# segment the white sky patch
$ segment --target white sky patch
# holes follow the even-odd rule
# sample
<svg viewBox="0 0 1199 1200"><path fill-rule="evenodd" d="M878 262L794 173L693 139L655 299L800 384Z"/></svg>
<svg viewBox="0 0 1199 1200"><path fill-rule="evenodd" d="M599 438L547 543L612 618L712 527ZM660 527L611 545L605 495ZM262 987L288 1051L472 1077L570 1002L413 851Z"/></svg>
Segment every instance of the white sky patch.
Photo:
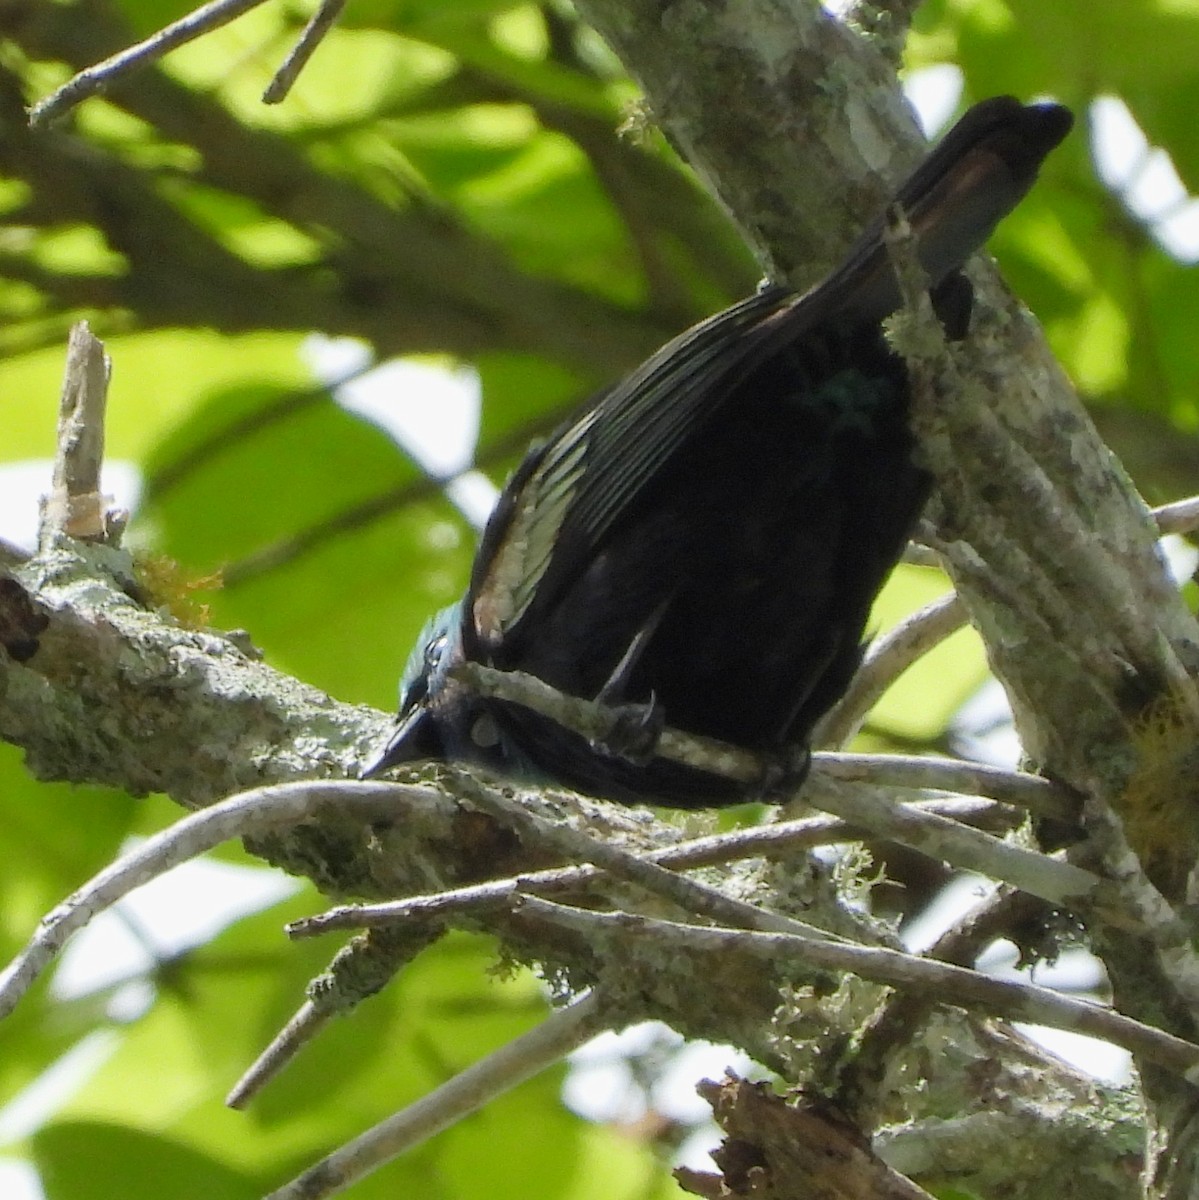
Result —
<svg viewBox="0 0 1199 1200"><path fill-rule="evenodd" d="M1182 536L1175 534L1168 534L1162 538L1159 544L1165 556L1171 576L1180 586L1193 576L1199 563L1199 550Z"/></svg>
<svg viewBox="0 0 1199 1200"><path fill-rule="evenodd" d="M45 1200L45 1193L41 1187L37 1172L31 1162L0 1158L0 1195L13 1200Z"/></svg>
<svg viewBox="0 0 1199 1200"><path fill-rule="evenodd" d="M53 992L65 1000L141 976L155 965L155 956L173 955L207 943L238 918L265 908L297 892L301 883L279 871L202 859L180 865L136 890L115 908L97 917L68 944L54 977ZM138 995L122 998L123 987L113 999L119 1010L112 1015L124 1017L141 993L141 983L134 983ZM121 849L124 854L139 846L143 839L132 839Z"/></svg>
<svg viewBox="0 0 1199 1200"><path fill-rule="evenodd" d="M960 68L953 64L944 63L922 68L909 74L904 81L904 93L915 110L925 135L931 139L937 137L953 117L960 101L963 90L963 77Z"/></svg>
<svg viewBox="0 0 1199 1200"><path fill-rule="evenodd" d="M964 873L953 878L919 915L905 924L903 938L904 948L914 953L924 953L964 914L977 906L996 891L995 884L978 874Z"/></svg>
<svg viewBox="0 0 1199 1200"><path fill-rule="evenodd" d="M1170 255L1185 263L1199 262L1199 200L1188 194L1168 153L1151 145L1125 103L1115 96L1101 96L1094 101L1090 109L1092 151L1099 176L1120 198L1131 214L1145 223L1153 237Z"/></svg>
<svg viewBox="0 0 1199 1200"><path fill-rule="evenodd" d="M661 1022L642 1022L618 1033L603 1033L570 1056L570 1070L563 1086L563 1102L584 1119L607 1123L633 1123L646 1114L646 1091L639 1083L631 1061L647 1055L661 1055L665 1069L652 1076L648 1099L655 1112L681 1124L699 1125L674 1154L672 1163L706 1171L715 1169L710 1152L720 1144L721 1135L711 1116L711 1107L696 1092L696 1084L703 1079L720 1080L729 1069L745 1077L757 1071L751 1059L735 1047L702 1041L684 1042L683 1038Z"/></svg>
<svg viewBox="0 0 1199 1200"><path fill-rule="evenodd" d="M479 376L473 368L465 366L450 367L412 359L392 359L338 385L348 374L365 369L371 361L369 348L355 339L311 335L305 342L301 352L318 379L333 389L337 403L379 425L433 477L447 479L446 494L475 528L483 527L498 497L498 490L483 473L471 470L479 435L482 397Z"/></svg>
<svg viewBox="0 0 1199 1200"><path fill-rule="evenodd" d="M1016 1028L1060 1058L1101 1081L1119 1086L1127 1085L1131 1077L1132 1058L1129 1052L1121 1047L1069 1031L1016 1023Z"/></svg>
<svg viewBox="0 0 1199 1200"><path fill-rule="evenodd" d="M24 549L33 550L37 541L39 514L39 498L50 491L53 467L52 459L21 460L0 465L0 536ZM115 506L130 512L136 508L140 498L142 478L139 468L131 462L106 459L102 465L101 486L104 493L112 496Z"/></svg>

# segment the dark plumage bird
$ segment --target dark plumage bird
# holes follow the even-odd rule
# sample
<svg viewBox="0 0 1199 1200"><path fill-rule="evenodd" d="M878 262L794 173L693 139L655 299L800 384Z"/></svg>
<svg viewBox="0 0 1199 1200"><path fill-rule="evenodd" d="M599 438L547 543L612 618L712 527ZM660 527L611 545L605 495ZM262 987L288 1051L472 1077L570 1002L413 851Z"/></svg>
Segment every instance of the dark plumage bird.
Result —
<svg viewBox="0 0 1199 1200"><path fill-rule="evenodd" d="M434 620L417 646L402 684L399 725L368 774L414 758L476 762L510 776L553 780L600 797L692 807L739 802L754 790L706 771L593 743L524 707L483 695L451 674L463 660L534 675L565 694L617 704L641 704L672 728L732 743L789 764L788 783L803 777L811 728L843 693L861 658L861 641L873 600L898 558L930 490L930 476L913 461L907 369L885 340L880 323L902 303L878 219L829 278L801 296L773 285L683 333L531 451L509 482L481 540L466 598ZM1030 188L1042 161L1073 123L1066 108L999 97L973 107L895 195L911 223L938 316L953 339L966 333L973 295L959 268Z"/></svg>

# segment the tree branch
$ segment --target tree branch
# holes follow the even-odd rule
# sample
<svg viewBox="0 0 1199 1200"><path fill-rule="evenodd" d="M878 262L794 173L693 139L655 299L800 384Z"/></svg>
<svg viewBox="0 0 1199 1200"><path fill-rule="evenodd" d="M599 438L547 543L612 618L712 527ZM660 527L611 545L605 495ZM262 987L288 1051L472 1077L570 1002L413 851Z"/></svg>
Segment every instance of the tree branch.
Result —
<svg viewBox="0 0 1199 1200"><path fill-rule="evenodd" d="M517 893L554 894L573 891L598 880L604 872L599 866L583 865L540 871L395 901L337 907L321 915L297 920L286 929L292 938L305 938L340 929L352 929L412 920L425 921L479 908L505 908ZM859 840L866 834L843 820L821 816L747 828L684 842L645 853L646 860L674 869L709 866L755 857L781 858L800 850ZM986 824L997 831L1011 830L1017 819L1010 809L981 800L916 801L915 808L944 815L967 824Z"/></svg>
<svg viewBox="0 0 1199 1200"><path fill-rule="evenodd" d="M84 541L103 541L111 535L114 517L107 509L108 498L101 493L100 475L104 451L107 393L111 364L86 322L79 322L71 331L68 346L66 371L60 399L56 454L51 490L43 505L41 537L45 545L64 535Z"/></svg>
<svg viewBox="0 0 1199 1200"><path fill-rule="evenodd" d="M579 932L590 932L603 937L614 953L637 957L645 951L640 943L654 941L709 957L728 956L788 963L804 972L819 969L856 974L874 981L922 993L936 1001L1011 1019L1065 1029L1107 1040L1183 1078L1199 1068L1199 1047L1088 1001L1075 1000L1038 986L987 977L978 972L889 949L814 939L792 934L701 927L623 913L603 913L570 907L536 897L521 897L515 911Z"/></svg>
<svg viewBox="0 0 1199 1200"><path fill-rule="evenodd" d="M508 1044L344 1146L284 1186L270 1193L264 1200L319 1200L339 1193L386 1162L487 1104L490 1100L548 1068L603 1029L611 1026L611 1014L605 1013L599 997L593 993L556 1012L530 1032Z"/></svg>

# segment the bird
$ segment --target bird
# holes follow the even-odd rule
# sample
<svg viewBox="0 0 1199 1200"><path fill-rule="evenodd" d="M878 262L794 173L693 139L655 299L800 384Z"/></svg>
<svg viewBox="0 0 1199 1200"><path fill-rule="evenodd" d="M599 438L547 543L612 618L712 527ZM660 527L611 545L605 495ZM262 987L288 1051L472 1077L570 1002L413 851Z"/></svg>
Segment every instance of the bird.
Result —
<svg viewBox="0 0 1199 1200"><path fill-rule="evenodd" d="M480 540L465 597L425 626L404 672L396 726L362 777L419 759L470 764L517 781L552 783L607 800L681 808L716 807L792 794L807 774L812 728L843 694L860 663L872 603L909 539L934 482L919 462L909 420L912 387L905 361L890 347L882 324L903 302L884 234L898 204L909 224L935 312L950 340L967 336L973 294L961 266L1030 189L1044 159L1069 131L1074 118L1063 105L998 96L974 105L927 156L831 274L803 294L773 283L674 338L619 383L590 400L526 457L508 481ZM530 675L559 692L640 715L630 736L597 740L462 678L465 663ZM761 755L762 776L750 782L654 753L655 738L664 727Z"/></svg>

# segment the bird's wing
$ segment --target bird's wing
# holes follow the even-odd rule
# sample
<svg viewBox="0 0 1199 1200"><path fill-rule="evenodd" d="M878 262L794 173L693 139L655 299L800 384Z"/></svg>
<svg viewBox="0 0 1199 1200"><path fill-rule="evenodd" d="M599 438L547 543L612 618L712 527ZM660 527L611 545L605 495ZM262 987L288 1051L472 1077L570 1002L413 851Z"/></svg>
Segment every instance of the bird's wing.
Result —
<svg viewBox="0 0 1199 1200"><path fill-rule="evenodd" d="M542 589L548 578L567 579L594 556L600 542L686 441L735 389L735 384L764 357L759 347L775 342L774 327L798 298L782 288L769 288L697 325L663 347L642 366L530 454L506 489L502 503L487 531L479 561L483 569L472 582L470 607L476 632L485 643L496 645L527 611L535 596L548 600Z"/></svg>
<svg viewBox="0 0 1199 1200"><path fill-rule="evenodd" d="M532 454L514 478L486 536L466 615L484 645L497 646L534 603L553 605L556 587L568 585L592 560L616 525L637 511L637 497L653 485L682 448L737 391L737 385L759 364L812 336L880 322L902 302L879 219L867 229L835 272L802 296L772 286L682 333ZM896 195L916 236L920 260L934 288L952 274L1031 187L1042 159L1066 134L1073 118L1057 104L1023 105L1011 97L998 97L973 107L922 163ZM792 391L808 386L796 354L786 366Z"/></svg>

